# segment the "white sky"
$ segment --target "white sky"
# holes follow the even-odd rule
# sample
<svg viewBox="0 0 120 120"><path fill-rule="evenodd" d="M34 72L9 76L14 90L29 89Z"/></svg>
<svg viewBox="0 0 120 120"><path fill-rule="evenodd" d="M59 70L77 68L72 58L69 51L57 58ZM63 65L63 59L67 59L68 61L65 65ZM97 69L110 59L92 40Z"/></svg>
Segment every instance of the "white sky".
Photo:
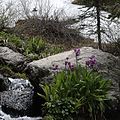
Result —
<svg viewBox="0 0 120 120"><path fill-rule="evenodd" d="M74 16L78 10L77 8L79 7L79 6L71 4L71 2L74 0L26 0L28 1L32 1L31 8L31 9L35 7L35 1L39 1L37 2L41 1L40 2L42 1L43 4L48 2L49 1L51 7L52 5L52 8L57 9L64 9L65 11L68 15L72 15L74 12ZM5 4L6 3L9 1L13 1L13 3L21 0L2 0ZM23 1L25 0L22 0Z"/></svg>
<svg viewBox="0 0 120 120"><path fill-rule="evenodd" d="M40 1L44 2L49 1L51 5L54 5L54 7L61 8L66 4L70 3L69 4L74 0L38 0L36 1ZM18 0L1 0L4 2L13 1L17 2L15 1L20 1ZM36 0L30 0L33 1L34 2ZM21 0L23 1L25 0ZM29 1L29 0L28 0L28 1Z"/></svg>

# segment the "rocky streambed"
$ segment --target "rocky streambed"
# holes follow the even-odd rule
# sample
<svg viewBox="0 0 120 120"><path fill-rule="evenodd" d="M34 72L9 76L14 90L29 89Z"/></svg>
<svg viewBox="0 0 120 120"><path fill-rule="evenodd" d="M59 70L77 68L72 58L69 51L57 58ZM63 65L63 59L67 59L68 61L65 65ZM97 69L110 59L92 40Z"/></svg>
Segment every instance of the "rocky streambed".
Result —
<svg viewBox="0 0 120 120"><path fill-rule="evenodd" d="M38 120L43 119L39 116L41 116L41 105L44 101L39 97L37 96L37 92L41 93L43 92L39 85L39 83L46 82L50 82L52 79L51 71L51 67L54 63L54 65L58 65L59 69L63 69L64 67L64 62L67 57L70 59L68 60L74 64L75 64L75 59L74 52L73 50L54 55L43 59L38 60L28 63L26 60L25 56L19 53L17 53L7 47L0 47L0 64L3 65L9 65L15 71L20 71L18 72L24 71L27 75L29 80L19 79L15 78L15 79L11 78L7 73L7 75L2 71L0 71L0 120ZM108 53L89 47L85 47L81 48L81 54L79 58L78 62L84 66L85 61L92 55L95 55L98 64L99 70L100 73L106 78L111 80L112 81L112 85L110 90L108 95L112 96L110 103L111 107L111 109L107 110L106 115L107 120L119 120L120 118L120 65L120 61L119 57L116 57Z"/></svg>
<svg viewBox="0 0 120 120"><path fill-rule="evenodd" d="M7 78L2 76L1 74L0 76L0 82L3 86L3 89L1 86L0 91L0 120L33 120L31 119L35 120L39 120L42 118L40 117L32 117L35 116L31 113L35 110L33 108L34 102L33 97L34 99L34 89L30 82L28 80L18 79ZM33 116L31 117L26 117L28 116Z"/></svg>

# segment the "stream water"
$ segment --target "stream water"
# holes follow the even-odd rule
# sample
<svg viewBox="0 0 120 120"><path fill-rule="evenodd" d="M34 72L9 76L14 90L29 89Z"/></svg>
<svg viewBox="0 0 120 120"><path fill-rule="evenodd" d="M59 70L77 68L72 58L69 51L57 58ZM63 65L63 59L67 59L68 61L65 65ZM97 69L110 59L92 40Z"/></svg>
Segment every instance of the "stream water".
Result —
<svg viewBox="0 0 120 120"><path fill-rule="evenodd" d="M3 110L3 107L2 107L0 102L0 120L40 120L43 118L41 117L30 117L26 115L22 116L18 114L17 115L17 116L13 114L17 114L15 113L13 111L11 116L11 111L7 110L9 109L5 110L5 107ZM33 87L32 86L28 80L16 79L9 78L9 79L11 83L10 88L9 86L9 91L12 90L16 92L16 94L22 92L24 93L25 92L24 89L29 88ZM14 95L16 96L12 98L14 100L11 100L11 97L9 97L10 100L14 102L15 100L16 102L16 98L14 98L18 95ZM25 94L21 94L20 98L21 97L24 98L21 96ZM17 103L14 105L16 106L19 104ZM8 111L6 113L3 111ZM21 99L19 98L17 97L17 99Z"/></svg>
<svg viewBox="0 0 120 120"><path fill-rule="evenodd" d="M0 120L42 120L42 118L40 117L30 117L24 116L22 117L12 118L10 115L3 112L1 106L0 107Z"/></svg>

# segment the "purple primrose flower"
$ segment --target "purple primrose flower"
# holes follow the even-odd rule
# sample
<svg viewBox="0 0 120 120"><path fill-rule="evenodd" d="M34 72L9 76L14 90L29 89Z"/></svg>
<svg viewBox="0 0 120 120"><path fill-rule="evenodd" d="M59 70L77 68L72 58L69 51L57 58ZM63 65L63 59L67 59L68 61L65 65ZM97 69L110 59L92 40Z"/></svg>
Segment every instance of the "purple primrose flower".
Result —
<svg viewBox="0 0 120 120"><path fill-rule="evenodd" d="M73 70L74 69L74 65L70 62L67 60L70 58L66 58L65 65L65 69L68 70Z"/></svg>
<svg viewBox="0 0 120 120"><path fill-rule="evenodd" d="M97 62L96 63L96 59L94 55L93 55L89 58L90 59L86 61L86 66L92 69L93 69Z"/></svg>
<svg viewBox="0 0 120 120"><path fill-rule="evenodd" d="M54 65L53 63L52 68L53 72L54 71L58 70L58 65Z"/></svg>
<svg viewBox="0 0 120 120"><path fill-rule="evenodd" d="M77 48L75 50L74 48L75 55L78 56L80 55L80 50L81 49Z"/></svg>

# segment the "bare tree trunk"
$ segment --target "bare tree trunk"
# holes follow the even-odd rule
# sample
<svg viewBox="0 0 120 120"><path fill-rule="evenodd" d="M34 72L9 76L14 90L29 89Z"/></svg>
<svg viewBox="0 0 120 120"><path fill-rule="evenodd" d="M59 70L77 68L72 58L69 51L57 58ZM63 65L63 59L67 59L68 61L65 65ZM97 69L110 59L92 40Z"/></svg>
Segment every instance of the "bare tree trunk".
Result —
<svg viewBox="0 0 120 120"><path fill-rule="evenodd" d="M98 42L98 48L101 49L102 49L101 40L101 32L100 27L101 29L100 23L101 25L100 18L100 0L96 0L96 4L97 18L97 28Z"/></svg>

